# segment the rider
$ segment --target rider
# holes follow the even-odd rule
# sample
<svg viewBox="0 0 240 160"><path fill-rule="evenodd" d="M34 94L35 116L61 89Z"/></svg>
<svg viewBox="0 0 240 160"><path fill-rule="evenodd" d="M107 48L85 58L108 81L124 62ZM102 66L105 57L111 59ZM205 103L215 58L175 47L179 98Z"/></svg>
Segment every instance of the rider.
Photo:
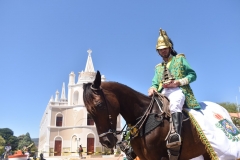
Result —
<svg viewBox="0 0 240 160"><path fill-rule="evenodd" d="M148 93L149 96L152 96L154 92L159 92L166 96L171 101L169 106L174 127L176 132L175 136L171 136L168 142L170 146L174 145L181 146L181 138L180 138L182 123L182 109L185 102L188 108L196 109L200 109L200 107L194 96L193 92L189 84L190 83L196 80L196 74L194 70L190 66L185 58L184 54L178 54L173 48L173 43L164 30L160 29L160 34L157 41L156 50L163 60L163 62L155 66L155 74L152 80L152 86L149 88Z"/></svg>
<svg viewBox="0 0 240 160"><path fill-rule="evenodd" d="M10 144L8 143L5 147L5 151L8 152L10 152L11 148L12 149Z"/></svg>
<svg viewBox="0 0 240 160"><path fill-rule="evenodd" d="M5 147L5 153L4 157L6 158L10 153L11 149L12 149L10 144L8 143Z"/></svg>

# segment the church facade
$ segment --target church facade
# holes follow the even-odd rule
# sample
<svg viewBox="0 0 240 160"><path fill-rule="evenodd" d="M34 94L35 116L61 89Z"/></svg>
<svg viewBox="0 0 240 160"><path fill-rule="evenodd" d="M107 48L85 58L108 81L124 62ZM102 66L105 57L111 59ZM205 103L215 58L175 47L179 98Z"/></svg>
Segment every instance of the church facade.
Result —
<svg viewBox="0 0 240 160"><path fill-rule="evenodd" d="M44 154L44 157L55 156L78 156L78 148L80 144L84 149L83 155L89 155L95 153L104 153L109 151L101 145L99 141L97 130L93 120L88 113L84 105L82 95L83 97L83 83L93 82L96 74L93 64L91 56L92 51L88 49L88 56L85 68L85 70L79 73L77 79L74 72L69 73L69 80L66 95L65 88L65 83L63 83L61 94L56 90L55 97L52 96L49 101L41 120L40 124L39 139L38 152ZM117 125L116 129L121 131L121 119L119 114L117 121ZM106 78L102 74L102 81L106 81ZM120 140L121 136L118 136L119 141Z"/></svg>

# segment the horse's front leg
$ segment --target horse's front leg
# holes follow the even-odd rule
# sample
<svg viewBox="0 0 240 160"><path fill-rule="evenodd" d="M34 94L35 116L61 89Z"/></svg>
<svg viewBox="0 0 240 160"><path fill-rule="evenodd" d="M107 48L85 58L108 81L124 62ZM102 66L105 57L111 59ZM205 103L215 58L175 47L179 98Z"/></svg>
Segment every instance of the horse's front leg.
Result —
<svg viewBox="0 0 240 160"><path fill-rule="evenodd" d="M135 154L139 157L140 160L149 160L148 157L147 159L144 151L144 147L142 145L141 139L138 137L136 138L131 141L131 145Z"/></svg>
<svg viewBox="0 0 240 160"><path fill-rule="evenodd" d="M163 144L159 142L160 137L156 140L155 138L155 141L151 142L151 138L147 136L145 137L138 138L140 137L138 137L131 141L131 146L132 146L135 153L140 159L141 160L164 160L164 157L166 157L166 160L168 160L168 157L167 152L163 152L166 151L165 143Z"/></svg>

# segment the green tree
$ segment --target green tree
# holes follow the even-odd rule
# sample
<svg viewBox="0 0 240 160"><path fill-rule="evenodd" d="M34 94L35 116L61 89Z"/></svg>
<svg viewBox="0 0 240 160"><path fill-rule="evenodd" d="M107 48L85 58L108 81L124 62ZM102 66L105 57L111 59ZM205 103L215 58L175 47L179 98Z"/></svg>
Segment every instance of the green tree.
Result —
<svg viewBox="0 0 240 160"><path fill-rule="evenodd" d="M33 143L33 141L32 141L29 133L28 132L24 135L20 135L18 138L19 142L18 145L18 149L23 149L25 145L26 147Z"/></svg>
<svg viewBox="0 0 240 160"><path fill-rule="evenodd" d="M25 146L26 147L30 147L28 149L30 153L30 156L32 156L36 153L34 152L37 152L37 148L34 143L34 142L31 138L29 133L28 132L24 135L20 135L18 138L19 143L18 144L18 149L23 150Z"/></svg>
<svg viewBox="0 0 240 160"><path fill-rule="evenodd" d="M5 144L8 143L8 139L15 134L13 132L11 129L7 128L0 128L0 134L2 137L3 139L4 137L5 143Z"/></svg>
<svg viewBox="0 0 240 160"><path fill-rule="evenodd" d="M12 151L16 150L18 145L18 141L16 136L14 136L14 133L11 129L7 128L1 128L0 131L0 137L1 135L4 140L5 140L5 144L4 145L10 144L12 148Z"/></svg>
<svg viewBox="0 0 240 160"><path fill-rule="evenodd" d="M8 144L10 144L12 148L12 151L16 151L18 146L18 138L15 136L10 136L8 140Z"/></svg>
<svg viewBox="0 0 240 160"><path fill-rule="evenodd" d="M5 141L1 135L0 138L0 154L1 156L4 151Z"/></svg>
<svg viewBox="0 0 240 160"><path fill-rule="evenodd" d="M18 142L22 141L24 139L25 135L25 134L21 135L17 137L18 138Z"/></svg>
<svg viewBox="0 0 240 160"><path fill-rule="evenodd" d="M226 109L229 113L236 113L237 111L237 105L234 103L227 102L223 102L218 104L220 105Z"/></svg>

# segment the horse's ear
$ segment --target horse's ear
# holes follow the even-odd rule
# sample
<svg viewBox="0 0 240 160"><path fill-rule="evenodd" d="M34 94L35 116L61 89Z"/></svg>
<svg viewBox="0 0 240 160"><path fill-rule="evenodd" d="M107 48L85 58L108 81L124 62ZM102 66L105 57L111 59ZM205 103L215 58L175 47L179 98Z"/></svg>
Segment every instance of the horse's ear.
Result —
<svg viewBox="0 0 240 160"><path fill-rule="evenodd" d="M101 84L101 75L99 71L98 70L94 81L93 80L93 84L92 87L96 89L99 89Z"/></svg>

